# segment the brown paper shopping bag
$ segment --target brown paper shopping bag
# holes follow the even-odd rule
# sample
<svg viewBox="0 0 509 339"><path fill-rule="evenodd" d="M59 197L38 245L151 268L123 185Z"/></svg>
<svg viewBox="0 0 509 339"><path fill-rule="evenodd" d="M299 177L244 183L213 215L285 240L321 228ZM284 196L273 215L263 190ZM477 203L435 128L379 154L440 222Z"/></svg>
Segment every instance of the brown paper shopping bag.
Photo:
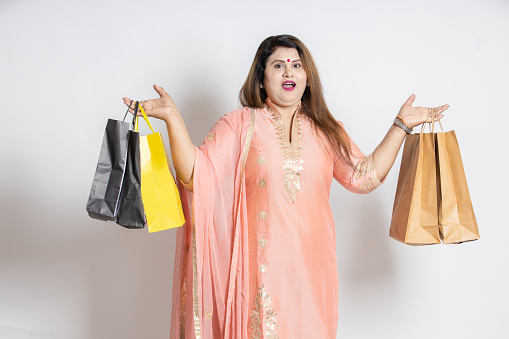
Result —
<svg viewBox="0 0 509 339"><path fill-rule="evenodd" d="M435 145L433 133L423 133L423 128L419 134L406 136L402 158L396 194L394 204L390 232L391 237L406 244L417 245L435 244L440 243L438 220L437 176L435 154Z"/></svg>
<svg viewBox="0 0 509 339"><path fill-rule="evenodd" d="M445 133L436 133L435 137L437 148L438 158L437 156L439 178L440 182L439 189L439 202L438 206L440 230L444 244L455 243L459 243L479 239L479 231L472 205L457 139L454 131L450 131Z"/></svg>

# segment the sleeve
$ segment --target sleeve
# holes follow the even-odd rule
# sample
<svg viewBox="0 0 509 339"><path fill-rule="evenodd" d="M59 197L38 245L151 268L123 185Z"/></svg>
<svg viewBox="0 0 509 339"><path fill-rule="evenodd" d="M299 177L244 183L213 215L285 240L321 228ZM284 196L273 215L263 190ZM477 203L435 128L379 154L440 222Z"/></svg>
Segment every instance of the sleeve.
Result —
<svg viewBox="0 0 509 339"><path fill-rule="evenodd" d="M225 178L233 178L236 169L235 165L240 155L239 142L239 136L237 133L240 127L236 118L232 115L236 112L231 112L222 117L213 127L209 133L205 138L203 143L200 147L196 147L196 155L194 167L194 172L196 171L197 162L199 166L204 162L207 169L214 172L214 177ZM186 189L193 193L194 173L193 178L189 183L186 183L179 178L179 180Z"/></svg>
<svg viewBox="0 0 509 339"><path fill-rule="evenodd" d="M351 146L351 157L350 157L352 164L347 163L344 159L339 158L335 153L334 158L334 165L333 176L339 183L347 189L355 193L368 193L372 191L382 184L385 180L385 177L381 182L378 177L373 160L373 154L365 156L355 143L349 138L348 140ZM342 127L344 125L340 122L339 122Z"/></svg>

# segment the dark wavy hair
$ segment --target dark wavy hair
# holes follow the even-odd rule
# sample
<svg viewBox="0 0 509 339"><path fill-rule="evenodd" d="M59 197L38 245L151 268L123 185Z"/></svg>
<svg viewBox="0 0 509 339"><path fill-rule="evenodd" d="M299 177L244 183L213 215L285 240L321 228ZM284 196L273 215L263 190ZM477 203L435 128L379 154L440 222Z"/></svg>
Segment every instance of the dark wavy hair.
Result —
<svg viewBox="0 0 509 339"><path fill-rule="evenodd" d="M295 48L298 52L308 79L309 86L306 87L301 100L302 111L314 124L316 133L321 132L328 141L339 158L344 159L347 163L352 164L351 159L351 147L348 136L345 130L333 117L326 104L318 71L311 54L305 45L297 38L291 35L278 35L266 38L259 46L250 69L248 76L240 91L239 96L240 101L243 106L258 108L262 108L267 97L267 92L259 86L263 83L265 70L267 61L277 48Z"/></svg>

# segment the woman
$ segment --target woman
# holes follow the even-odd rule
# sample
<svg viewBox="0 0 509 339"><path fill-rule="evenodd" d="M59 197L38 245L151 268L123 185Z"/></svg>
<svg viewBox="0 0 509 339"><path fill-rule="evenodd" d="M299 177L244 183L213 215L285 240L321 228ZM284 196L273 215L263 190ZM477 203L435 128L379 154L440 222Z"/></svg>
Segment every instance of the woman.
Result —
<svg viewBox="0 0 509 339"><path fill-rule="evenodd" d="M161 87L153 86L161 98L140 103L148 115L166 121L173 161L178 176L186 189L180 187L189 223L178 231L173 294L172 337L233 338L336 338L338 295L338 280L335 243L335 228L329 201L329 191L333 177L349 190L358 193L369 193L383 181L393 164L406 134L404 130L432 120L428 108L411 106L416 96L411 95L400 110L394 124L372 154L364 156L329 111L325 103L317 70L310 53L301 41L290 35L268 37L259 47L239 98L244 108L228 113L215 125L199 149L192 144L183 121L170 96ZM448 104L437 108L437 119L441 119ZM127 106L131 99L124 98Z"/></svg>

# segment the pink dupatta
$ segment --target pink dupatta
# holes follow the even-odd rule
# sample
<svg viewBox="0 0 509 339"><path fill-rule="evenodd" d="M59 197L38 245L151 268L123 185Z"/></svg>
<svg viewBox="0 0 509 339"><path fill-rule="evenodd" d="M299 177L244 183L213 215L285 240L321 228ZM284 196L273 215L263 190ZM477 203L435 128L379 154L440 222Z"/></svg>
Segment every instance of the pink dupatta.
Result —
<svg viewBox="0 0 509 339"><path fill-rule="evenodd" d="M193 179L193 192L178 184L187 223L177 231L177 241L175 258L170 338L247 338L249 289L247 208L246 203L244 170L254 128L255 112L246 107L227 114L215 125L207 136L203 145L196 149Z"/></svg>

